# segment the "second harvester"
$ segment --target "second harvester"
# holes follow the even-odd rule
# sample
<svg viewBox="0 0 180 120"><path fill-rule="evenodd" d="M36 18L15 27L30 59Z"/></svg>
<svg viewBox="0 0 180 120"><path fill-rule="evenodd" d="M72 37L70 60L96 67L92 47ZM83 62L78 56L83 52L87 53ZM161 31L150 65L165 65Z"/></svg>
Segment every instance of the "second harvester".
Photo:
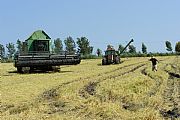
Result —
<svg viewBox="0 0 180 120"><path fill-rule="evenodd" d="M130 43L134 41L132 38L131 40L124 48L119 54L118 51L116 51L113 47L109 46L105 52L105 56L104 54L102 61L102 65L115 64L119 64L120 62L120 56L126 49L130 44Z"/></svg>

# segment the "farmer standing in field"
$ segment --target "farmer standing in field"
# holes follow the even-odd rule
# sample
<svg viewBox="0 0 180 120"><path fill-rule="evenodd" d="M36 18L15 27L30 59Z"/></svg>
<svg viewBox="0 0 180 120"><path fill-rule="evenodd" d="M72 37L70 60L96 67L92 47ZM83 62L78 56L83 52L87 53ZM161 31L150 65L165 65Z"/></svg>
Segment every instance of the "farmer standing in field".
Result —
<svg viewBox="0 0 180 120"><path fill-rule="evenodd" d="M158 60L153 56L152 55L151 59L149 59L152 63L152 71L157 71L157 66Z"/></svg>

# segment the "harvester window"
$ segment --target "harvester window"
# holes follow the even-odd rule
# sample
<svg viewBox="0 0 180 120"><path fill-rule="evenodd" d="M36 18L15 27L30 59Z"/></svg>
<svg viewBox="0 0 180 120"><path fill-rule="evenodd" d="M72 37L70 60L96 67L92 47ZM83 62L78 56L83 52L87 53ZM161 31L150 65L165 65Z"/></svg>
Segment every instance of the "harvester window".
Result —
<svg viewBox="0 0 180 120"><path fill-rule="evenodd" d="M45 40L38 40L34 41L33 45L34 45L33 49L34 47L34 51L49 51L49 41Z"/></svg>

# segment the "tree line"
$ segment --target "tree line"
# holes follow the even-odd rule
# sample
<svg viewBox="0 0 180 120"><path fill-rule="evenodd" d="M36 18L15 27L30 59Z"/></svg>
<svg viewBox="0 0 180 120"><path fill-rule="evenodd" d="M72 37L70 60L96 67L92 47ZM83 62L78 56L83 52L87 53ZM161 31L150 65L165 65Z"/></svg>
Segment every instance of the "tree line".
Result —
<svg viewBox="0 0 180 120"><path fill-rule="evenodd" d="M136 47L132 45L129 45L128 50L129 48L128 52L126 49L121 56L127 57L126 56L138 57L142 57L151 56L152 54L158 56L164 56L168 55L179 54L180 52L180 42L177 42L174 49L175 51L175 53L173 53L173 49L170 41L165 41L165 46L168 53L148 53L146 45L143 43L142 43L141 47L141 51L136 52L138 51L136 51ZM119 53L121 53L124 48L124 46L120 44L118 48Z"/></svg>
<svg viewBox="0 0 180 120"><path fill-rule="evenodd" d="M166 48L166 49L168 52L172 52L173 50L171 43L172 42L167 41L165 42ZM135 46L131 45L129 45L129 53L137 53L136 48ZM147 53L147 48L145 44L143 42L142 45L142 52L143 54L147 54L148 52ZM176 45L175 50L177 52L179 52L179 49L180 45L179 47L180 42L179 41ZM124 49L123 45L120 44L118 49L120 53L121 51L122 53L123 48ZM123 51L126 52L128 51Z"/></svg>
<svg viewBox="0 0 180 120"><path fill-rule="evenodd" d="M73 38L69 36L70 37L67 37L64 41L65 48L64 50L63 41L59 38L55 39L54 42L54 46L52 46L52 52L57 53L62 52L60 51L65 51L69 53L74 53L72 54L76 53L81 54L83 56L92 55L93 50L93 46L90 46L90 40L89 42L88 38L84 37L77 38L77 39L76 43Z"/></svg>
<svg viewBox="0 0 180 120"><path fill-rule="evenodd" d="M70 36L63 41L59 38L58 38L52 41L53 43L51 47L53 53L59 53L62 51L66 51L69 53L80 53L83 59L84 58L93 58L95 55L92 54L93 50L94 47L90 45L90 40L89 42L88 38L84 37L77 38L76 43L75 40ZM6 45L7 52L5 49L4 45L0 44L0 59L3 60L7 60L12 61L13 59L14 54L17 52L22 52L25 46L22 41L21 41L18 39L15 44L11 42L7 44ZM119 44L118 49L118 53L119 53L123 52L121 56L148 56L147 48L145 44L143 42L142 45L142 50L138 52L136 51L136 47L133 45L129 45L127 49L123 51L124 47L122 44ZM170 41L165 41L166 50L170 53L173 53L173 49ZM179 54L180 52L180 42L177 42L175 46L175 52ZM102 51L99 47L96 51L96 53L98 57L101 57L102 55ZM157 55L162 55L162 53L158 53ZM107 47L110 46L112 45L107 45ZM64 45L63 43L64 42Z"/></svg>
<svg viewBox="0 0 180 120"><path fill-rule="evenodd" d="M75 40L70 36L63 41L59 38L56 39L51 41L52 42L53 42L50 47L52 51L50 52L59 54L63 51L66 51L68 53L73 53L71 54L77 53L81 54L83 56L92 55L93 50L93 46L90 46L90 40L89 42L88 38L84 37L77 38L77 39L76 43ZM24 52L26 46L23 42L18 39L15 44L11 42L7 44L6 45L6 50L4 46L5 45L0 44L0 59L3 60L7 60L11 61L13 60L13 56L18 52L19 53ZM64 42L64 45L63 43Z"/></svg>

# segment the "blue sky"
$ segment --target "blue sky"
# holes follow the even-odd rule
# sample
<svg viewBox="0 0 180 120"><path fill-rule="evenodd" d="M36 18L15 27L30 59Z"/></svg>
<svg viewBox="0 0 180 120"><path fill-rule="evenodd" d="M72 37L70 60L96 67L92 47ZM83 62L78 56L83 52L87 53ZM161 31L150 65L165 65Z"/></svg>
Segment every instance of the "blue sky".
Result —
<svg viewBox="0 0 180 120"><path fill-rule="evenodd" d="M119 44L126 45L128 41L133 38L136 41L132 44L136 47L137 51L141 51L141 45L143 41L147 47L148 52L166 52L165 41L168 40L172 43L172 47L174 48L176 42L180 41L180 6L180 0L0 0L0 44L6 44L10 42L16 43L16 40L19 39L23 41L29 37L34 31L41 29L45 31L52 39L61 38L63 41L66 37L70 36L74 38L75 41L77 37L84 36L88 38L92 46L94 46L94 54L97 48L104 50L106 49L107 44L111 44L117 49Z"/></svg>

